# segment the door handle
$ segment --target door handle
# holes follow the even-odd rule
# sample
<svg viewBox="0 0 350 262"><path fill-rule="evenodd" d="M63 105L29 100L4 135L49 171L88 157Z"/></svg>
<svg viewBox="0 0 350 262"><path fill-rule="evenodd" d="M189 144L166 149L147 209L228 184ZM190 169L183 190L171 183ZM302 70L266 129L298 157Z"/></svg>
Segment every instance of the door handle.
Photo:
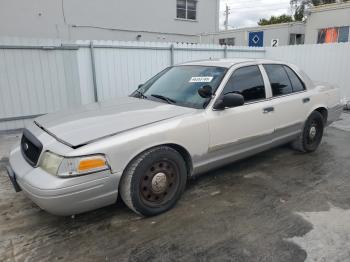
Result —
<svg viewBox="0 0 350 262"><path fill-rule="evenodd" d="M266 107L268 108L264 108L263 111L264 114L271 112L272 112L274 111L274 107Z"/></svg>
<svg viewBox="0 0 350 262"><path fill-rule="evenodd" d="M307 103L310 102L310 98L308 97L306 98L304 98L302 99L303 103Z"/></svg>

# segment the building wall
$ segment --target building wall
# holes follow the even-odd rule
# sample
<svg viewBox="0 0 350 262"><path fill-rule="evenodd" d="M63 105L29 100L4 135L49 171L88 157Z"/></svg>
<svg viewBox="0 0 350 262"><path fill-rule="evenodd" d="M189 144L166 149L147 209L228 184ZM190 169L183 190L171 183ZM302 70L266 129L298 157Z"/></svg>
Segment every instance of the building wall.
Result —
<svg viewBox="0 0 350 262"><path fill-rule="evenodd" d="M204 32L218 32L218 20L219 0L199 0L197 7L197 21L187 21L176 19L176 0L149 0L145 1L135 0L41 0L0 0L0 36L53 38L68 39L97 39L120 40L136 40L137 35L141 35L140 41L190 41L197 42L200 37L196 36Z"/></svg>
<svg viewBox="0 0 350 262"><path fill-rule="evenodd" d="M271 39L279 39L279 44L280 46L289 44L289 38L291 33L298 34L305 34L305 23L287 23L283 24L245 28L223 31L217 33L209 34L202 36L202 42L204 43L219 44L219 39L226 38L235 37L235 46L248 46L248 36L249 32L264 31L264 47L271 46Z"/></svg>
<svg viewBox="0 0 350 262"><path fill-rule="evenodd" d="M324 6L316 7L312 9L309 16L308 15L306 30L305 44L313 44L317 43L318 31L320 29L332 27L345 26L350 26L350 3L344 3L342 4L333 4Z"/></svg>

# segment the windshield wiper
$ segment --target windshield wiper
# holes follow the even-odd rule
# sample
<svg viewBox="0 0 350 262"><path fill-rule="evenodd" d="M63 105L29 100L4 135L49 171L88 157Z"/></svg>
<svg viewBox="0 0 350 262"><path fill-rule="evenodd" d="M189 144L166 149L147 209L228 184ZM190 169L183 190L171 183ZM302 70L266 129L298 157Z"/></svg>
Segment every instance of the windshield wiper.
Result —
<svg viewBox="0 0 350 262"><path fill-rule="evenodd" d="M170 104L176 104L176 101L172 99L165 96L160 95L156 94L151 94L151 96L165 101L169 103Z"/></svg>

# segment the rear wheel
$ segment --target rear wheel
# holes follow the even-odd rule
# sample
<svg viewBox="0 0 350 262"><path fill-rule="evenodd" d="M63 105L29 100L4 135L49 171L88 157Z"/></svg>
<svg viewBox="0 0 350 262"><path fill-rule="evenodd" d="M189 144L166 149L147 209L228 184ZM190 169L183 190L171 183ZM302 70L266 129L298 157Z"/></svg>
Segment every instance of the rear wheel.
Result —
<svg viewBox="0 0 350 262"><path fill-rule="evenodd" d="M185 187L187 178L186 165L185 161L177 151L169 147L161 146L149 150L136 157L129 165L123 175L120 186L120 193L123 200L127 206L137 213L146 216L153 216L165 212L174 206L181 195Z"/></svg>
<svg viewBox="0 0 350 262"><path fill-rule="evenodd" d="M303 130L299 137L292 143L293 148L299 151L304 152L312 152L316 150L321 142L323 136L324 126L324 120L322 114L317 111L314 111L309 117L305 123Z"/></svg>

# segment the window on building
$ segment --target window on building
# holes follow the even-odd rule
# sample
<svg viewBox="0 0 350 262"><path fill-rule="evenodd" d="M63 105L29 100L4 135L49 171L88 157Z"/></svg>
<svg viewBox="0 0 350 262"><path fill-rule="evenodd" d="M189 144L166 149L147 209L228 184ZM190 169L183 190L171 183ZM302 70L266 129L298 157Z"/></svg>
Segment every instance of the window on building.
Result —
<svg viewBox="0 0 350 262"><path fill-rule="evenodd" d="M339 27L338 42L348 42L349 40L349 28L348 26L346 27Z"/></svg>
<svg viewBox="0 0 350 262"><path fill-rule="evenodd" d="M197 18L197 0L177 0L177 18L192 20L196 20Z"/></svg>
<svg viewBox="0 0 350 262"><path fill-rule="evenodd" d="M304 34L290 34L290 38L289 45L297 45L304 44Z"/></svg>
<svg viewBox="0 0 350 262"><path fill-rule="evenodd" d="M287 94L292 93L292 86L289 78L283 66L284 65L272 64L266 64L268 65L264 65L264 67L268 76L271 85L273 96L278 96Z"/></svg>
<svg viewBox="0 0 350 262"><path fill-rule="evenodd" d="M318 32L318 36L317 43L321 43L319 44L326 43L332 43L349 42L349 26L346 26L342 27L336 27L320 29Z"/></svg>
<svg viewBox="0 0 350 262"><path fill-rule="evenodd" d="M249 66L247 67L243 67L236 70L232 75L228 81L224 89L222 94L233 93L237 93L243 95L245 102L254 101L266 98L265 92L265 88L262 76L258 66Z"/></svg>
<svg viewBox="0 0 350 262"><path fill-rule="evenodd" d="M219 39L219 44L222 45L229 45L234 46L235 44L235 38L222 38L224 39Z"/></svg>

